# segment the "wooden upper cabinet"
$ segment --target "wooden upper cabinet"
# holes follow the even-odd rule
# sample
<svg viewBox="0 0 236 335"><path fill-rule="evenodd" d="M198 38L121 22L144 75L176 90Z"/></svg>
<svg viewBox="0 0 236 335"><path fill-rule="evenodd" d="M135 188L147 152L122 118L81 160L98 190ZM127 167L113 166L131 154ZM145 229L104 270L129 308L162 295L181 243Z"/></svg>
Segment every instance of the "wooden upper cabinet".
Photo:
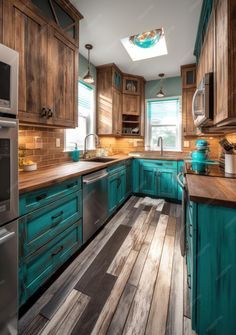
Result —
<svg viewBox="0 0 236 335"><path fill-rule="evenodd" d="M140 79L138 78L137 77L124 75L123 80L123 93L128 94L136 95L140 95Z"/></svg>
<svg viewBox="0 0 236 335"><path fill-rule="evenodd" d="M196 87L196 64L189 64L191 65L183 66L181 68L182 84L182 88L192 88Z"/></svg>
<svg viewBox="0 0 236 335"><path fill-rule="evenodd" d="M236 53L236 1L231 0L218 0L215 7L215 52L216 56L215 71L215 122L218 126L231 125L236 125L236 61L235 57Z"/></svg>
<svg viewBox="0 0 236 335"><path fill-rule="evenodd" d="M183 127L183 132L185 136L192 136L196 135L196 128L193 121L192 110L192 101L195 90L195 88L191 88L189 89L183 89L182 96L182 103L183 121L182 119Z"/></svg>
<svg viewBox="0 0 236 335"><path fill-rule="evenodd" d="M3 43L3 0L0 0L0 43Z"/></svg>
<svg viewBox="0 0 236 335"><path fill-rule="evenodd" d="M191 82L191 86L190 84L190 80L188 81L188 85L186 85L186 74L188 70L191 72L196 73L196 64L191 64L189 65L185 65L181 67L182 80L182 118L183 132L184 136L192 136L196 135L196 128L193 121L192 110L192 101L194 93L196 89L196 77L194 73L194 77L190 76L192 81L193 77L195 80L195 82Z"/></svg>
<svg viewBox="0 0 236 335"><path fill-rule="evenodd" d="M113 122L112 121L113 127L113 133L119 135L121 134L121 125L122 107L122 94L119 90L115 89L113 89L113 106L112 110Z"/></svg>
<svg viewBox="0 0 236 335"><path fill-rule="evenodd" d="M78 60L79 58L77 48L52 28L49 33L48 48L48 72L49 74L47 84L47 97L48 95L47 104L52 112L52 116L47 122L55 126L73 127L77 126L78 114L78 104L77 102L78 98L77 94L78 90Z"/></svg>
<svg viewBox="0 0 236 335"><path fill-rule="evenodd" d="M27 124L40 125L56 127L69 128L76 127L78 123L77 105L78 69L78 47L56 29L50 25L35 11L31 1L7 0L3 0L3 43L19 52L19 117L20 123Z"/></svg>
<svg viewBox="0 0 236 335"><path fill-rule="evenodd" d="M124 94L123 97L123 114L128 115L134 115L139 116L141 112L140 97L141 96L136 95Z"/></svg>
<svg viewBox="0 0 236 335"><path fill-rule="evenodd" d="M19 2L13 2L4 0L3 17L3 43L9 47L14 49L19 52L19 98L18 103L19 107L19 118L21 122L40 123L40 113L43 107L47 106L47 74L48 36L48 28L44 21L39 18L26 8Z"/></svg>

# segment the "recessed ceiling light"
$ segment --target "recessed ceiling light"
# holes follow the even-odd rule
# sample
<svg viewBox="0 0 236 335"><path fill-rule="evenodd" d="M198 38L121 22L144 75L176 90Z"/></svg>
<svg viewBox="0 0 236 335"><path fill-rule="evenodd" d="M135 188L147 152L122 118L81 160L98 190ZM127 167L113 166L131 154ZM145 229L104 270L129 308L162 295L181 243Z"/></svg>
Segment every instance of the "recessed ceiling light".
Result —
<svg viewBox="0 0 236 335"><path fill-rule="evenodd" d="M122 43L132 60L135 61L142 60L159 56L168 54L167 50L164 32L163 28L159 28L161 29L156 29L146 32L135 35L121 39Z"/></svg>

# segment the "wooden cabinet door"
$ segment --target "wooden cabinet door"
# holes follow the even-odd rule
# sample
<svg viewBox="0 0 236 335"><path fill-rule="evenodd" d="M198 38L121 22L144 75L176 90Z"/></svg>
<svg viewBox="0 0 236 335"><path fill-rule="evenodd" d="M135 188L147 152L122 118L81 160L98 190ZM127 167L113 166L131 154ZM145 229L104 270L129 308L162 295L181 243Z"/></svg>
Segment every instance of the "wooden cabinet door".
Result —
<svg viewBox="0 0 236 335"><path fill-rule="evenodd" d="M0 43L3 43L3 0L0 0Z"/></svg>
<svg viewBox="0 0 236 335"><path fill-rule="evenodd" d="M177 198L177 187L176 176L176 172L175 170L167 169L160 169L157 174L158 176L158 196L161 197L174 199Z"/></svg>
<svg viewBox="0 0 236 335"><path fill-rule="evenodd" d="M156 185L157 181L156 179L157 169L151 165L143 163L140 168L140 193L146 194L149 195L157 195L157 189Z"/></svg>
<svg viewBox="0 0 236 335"><path fill-rule="evenodd" d="M192 135L196 134L196 128L193 121L192 110L192 101L195 90L195 88L191 89L183 89L182 94L182 102L183 122L183 129L184 135Z"/></svg>
<svg viewBox="0 0 236 335"><path fill-rule="evenodd" d="M215 17L216 27L215 35L216 37L215 49L216 55L216 73L215 78L216 82L215 101L215 123L218 123L222 121L227 119L228 115L228 98L229 94L228 87L228 34L228 23L227 19L228 15L228 1L224 0L219 0L216 7Z"/></svg>
<svg viewBox="0 0 236 335"><path fill-rule="evenodd" d="M78 104L77 100L78 84L78 51L71 43L53 29L51 28L48 45L48 92L48 106L52 109L53 115L47 122L55 126L70 127L76 127L78 123Z"/></svg>
<svg viewBox="0 0 236 335"><path fill-rule="evenodd" d="M122 96L121 92L115 89L113 89L112 107L113 129L113 134L118 135L122 134L121 133L121 126L122 108Z"/></svg>
<svg viewBox="0 0 236 335"><path fill-rule="evenodd" d="M133 95L123 94L123 109L122 113L124 114L131 115L140 115L140 96L136 95Z"/></svg>
<svg viewBox="0 0 236 335"><path fill-rule="evenodd" d="M19 101L18 99L19 118L21 122L32 123L37 123L41 122L40 115L41 110L47 103L47 50L47 41L48 31L47 24L19 2L15 1L14 3L7 0L3 0L3 43L9 47L14 49L19 52Z"/></svg>
<svg viewBox="0 0 236 335"><path fill-rule="evenodd" d="M185 67L184 65L181 70L182 74L182 87L185 88L194 88L196 85L196 65L194 64L191 65L193 66L188 65Z"/></svg>

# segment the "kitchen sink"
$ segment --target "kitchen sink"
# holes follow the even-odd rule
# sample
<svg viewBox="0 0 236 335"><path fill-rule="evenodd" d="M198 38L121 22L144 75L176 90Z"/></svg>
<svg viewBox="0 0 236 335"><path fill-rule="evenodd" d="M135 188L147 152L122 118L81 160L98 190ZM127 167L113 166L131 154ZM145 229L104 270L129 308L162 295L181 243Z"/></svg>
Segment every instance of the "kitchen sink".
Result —
<svg viewBox="0 0 236 335"><path fill-rule="evenodd" d="M115 158L99 157L94 157L96 158L86 159L85 160L85 161L92 162L104 163L109 162L116 160Z"/></svg>

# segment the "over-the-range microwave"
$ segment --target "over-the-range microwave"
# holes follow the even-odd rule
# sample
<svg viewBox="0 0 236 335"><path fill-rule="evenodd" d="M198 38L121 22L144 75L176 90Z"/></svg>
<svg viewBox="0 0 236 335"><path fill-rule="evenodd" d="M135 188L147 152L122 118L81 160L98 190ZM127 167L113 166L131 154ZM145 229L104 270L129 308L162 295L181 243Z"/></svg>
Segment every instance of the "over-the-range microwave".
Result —
<svg viewBox="0 0 236 335"><path fill-rule="evenodd" d="M205 74L200 83L197 89L194 94L192 102L192 109L193 119L195 126L199 128L212 126L213 122L214 110L214 92L213 73L208 73L206 74Z"/></svg>
<svg viewBox="0 0 236 335"><path fill-rule="evenodd" d="M13 50L2 44L0 44L0 113L11 115L17 115L18 85L18 62L19 57L17 52Z"/></svg>

